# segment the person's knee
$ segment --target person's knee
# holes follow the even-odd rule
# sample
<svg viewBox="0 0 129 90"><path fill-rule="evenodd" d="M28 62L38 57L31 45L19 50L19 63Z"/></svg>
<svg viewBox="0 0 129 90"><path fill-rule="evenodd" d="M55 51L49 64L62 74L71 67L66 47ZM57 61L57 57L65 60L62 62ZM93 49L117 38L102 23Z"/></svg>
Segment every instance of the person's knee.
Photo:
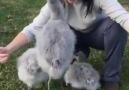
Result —
<svg viewBox="0 0 129 90"><path fill-rule="evenodd" d="M115 22L113 25L113 28L117 35L122 36L123 38L123 36L127 37L128 35L127 31L125 30L123 30L125 29L121 27L120 24L119 24Z"/></svg>
<svg viewBox="0 0 129 90"><path fill-rule="evenodd" d="M104 31L104 35L106 36L110 36L114 38L125 38L126 39L128 35L127 31L123 29L120 25L121 24L116 23L116 22L109 18L108 18L104 21L104 25L106 28ZM106 25L108 26L105 26Z"/></svg>
<svg viewBox="0 0 129 90"><path fill-rule="evenodd" d="M122 39L123 42L127 42L127 39L128 35L127 31L122 28L119 24L115 23L115 28L117 29L115 29L117 36L116 34L117 37L115 38L117 38L121 41Z"/></svg>
<svg viewBox="0 0 129 90"><path fill-rule="evenodd" d="M109 36L107 37L110 38L111 41L111 39L120 41L122 40L123 43L123 41L126 42L127 40L128 34L126 30L125 30L117 23L113 21L114 22L107 31L106 30L105 36ZM111 21L110 20L110 22L111 22Z"/></svg>

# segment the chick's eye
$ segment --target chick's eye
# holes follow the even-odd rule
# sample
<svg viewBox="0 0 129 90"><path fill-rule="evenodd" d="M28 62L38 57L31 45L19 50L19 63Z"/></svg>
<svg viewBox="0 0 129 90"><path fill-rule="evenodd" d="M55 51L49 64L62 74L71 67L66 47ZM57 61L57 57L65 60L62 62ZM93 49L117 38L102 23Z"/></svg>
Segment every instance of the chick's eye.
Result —
<svg viewBox="0 0 129 90"><path fill-rule="evenodd" d="M56 60L56 62L59 66L61 64L59 60Z"/></svg>
<svg viewBox="0 0 129 90"><path fill-rule="evenodd" d="M80 68L81 72L83 69L81 66Z"/></svg>

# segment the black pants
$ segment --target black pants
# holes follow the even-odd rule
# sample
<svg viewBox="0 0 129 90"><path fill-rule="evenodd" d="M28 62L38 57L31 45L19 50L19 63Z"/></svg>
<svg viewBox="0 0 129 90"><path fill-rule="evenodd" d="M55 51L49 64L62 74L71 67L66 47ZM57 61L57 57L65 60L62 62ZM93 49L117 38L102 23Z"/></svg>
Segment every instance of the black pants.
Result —
<svg viewBox="0 0 129 90"><path fill-rule="evenodd" d="M94 30L88 33L85 33L75 30L71 27L75 33L76 34L77 42L76 47L76 51L83 51L86 55L88 58L90 51L89 47L95 48L97 49L104 50L106 56L105 58L105 62L103 74L102 80L104 81L115 82L119 82L120 80L120 73L122 65L122 59L124 50L127 40L127 35L128 35L126 31L118 24L109 18L106 18L106 19L102 21L98 27Z"/></svg>

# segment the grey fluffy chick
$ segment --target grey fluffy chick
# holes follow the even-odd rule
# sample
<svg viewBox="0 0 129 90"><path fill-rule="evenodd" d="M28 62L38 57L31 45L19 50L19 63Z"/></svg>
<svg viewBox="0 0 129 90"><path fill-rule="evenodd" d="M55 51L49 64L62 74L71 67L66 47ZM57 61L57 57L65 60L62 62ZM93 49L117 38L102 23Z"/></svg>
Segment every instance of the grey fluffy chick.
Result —
<svg viewBox="0 0 129 90"><path fill-rule="evenodd" d="M82 63L75 61L69 68L66 72L64 77L66 84L70 84L73 88L80 89L93 90L97 90L100 86L99 81L100 77L99 74L90 64L82 62Z"/></svg>
<svg viewBox="0 0 129 90"><path fill-rule="evenodd" d="M17 65L18 75L19 79L25 83L28 87L28 90L31 90L33 87L35 85L43 81L44 81L48 80L49 76L48 78L48 74L47 74L41 70L41 69L37 63L36 50L36 48L31 48L29 49L20 56L17 61Z"/></svg>
<svg viewBox="0 0 129 90"><path fill-rule="evenodd" d="M74 49L75 43L75 36L71 29L70 30L69 26L64 18L64 10L62 5L60 1L61 0L47 0L48 5L50 8L51 17L49 21L44 25L42 29L35 32L34 33L35 37L36 35L36 46L38 50L37 51L38 63L45 72L53 79L60 79L63 75L65 71L69 66L72 61Z"/></svg>

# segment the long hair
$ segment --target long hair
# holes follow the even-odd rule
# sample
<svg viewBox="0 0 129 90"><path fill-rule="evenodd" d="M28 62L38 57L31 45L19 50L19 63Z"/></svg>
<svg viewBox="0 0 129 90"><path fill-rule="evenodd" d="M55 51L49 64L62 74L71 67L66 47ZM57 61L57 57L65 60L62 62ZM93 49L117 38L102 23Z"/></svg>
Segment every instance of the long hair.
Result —
<svg viewBox="0 0 129 90"><path fill-rule="evenodd" d="M93 8L94 0L82 0L83 4L86 5L87 5L86 16L90 13L91 13Z"/></svg>

